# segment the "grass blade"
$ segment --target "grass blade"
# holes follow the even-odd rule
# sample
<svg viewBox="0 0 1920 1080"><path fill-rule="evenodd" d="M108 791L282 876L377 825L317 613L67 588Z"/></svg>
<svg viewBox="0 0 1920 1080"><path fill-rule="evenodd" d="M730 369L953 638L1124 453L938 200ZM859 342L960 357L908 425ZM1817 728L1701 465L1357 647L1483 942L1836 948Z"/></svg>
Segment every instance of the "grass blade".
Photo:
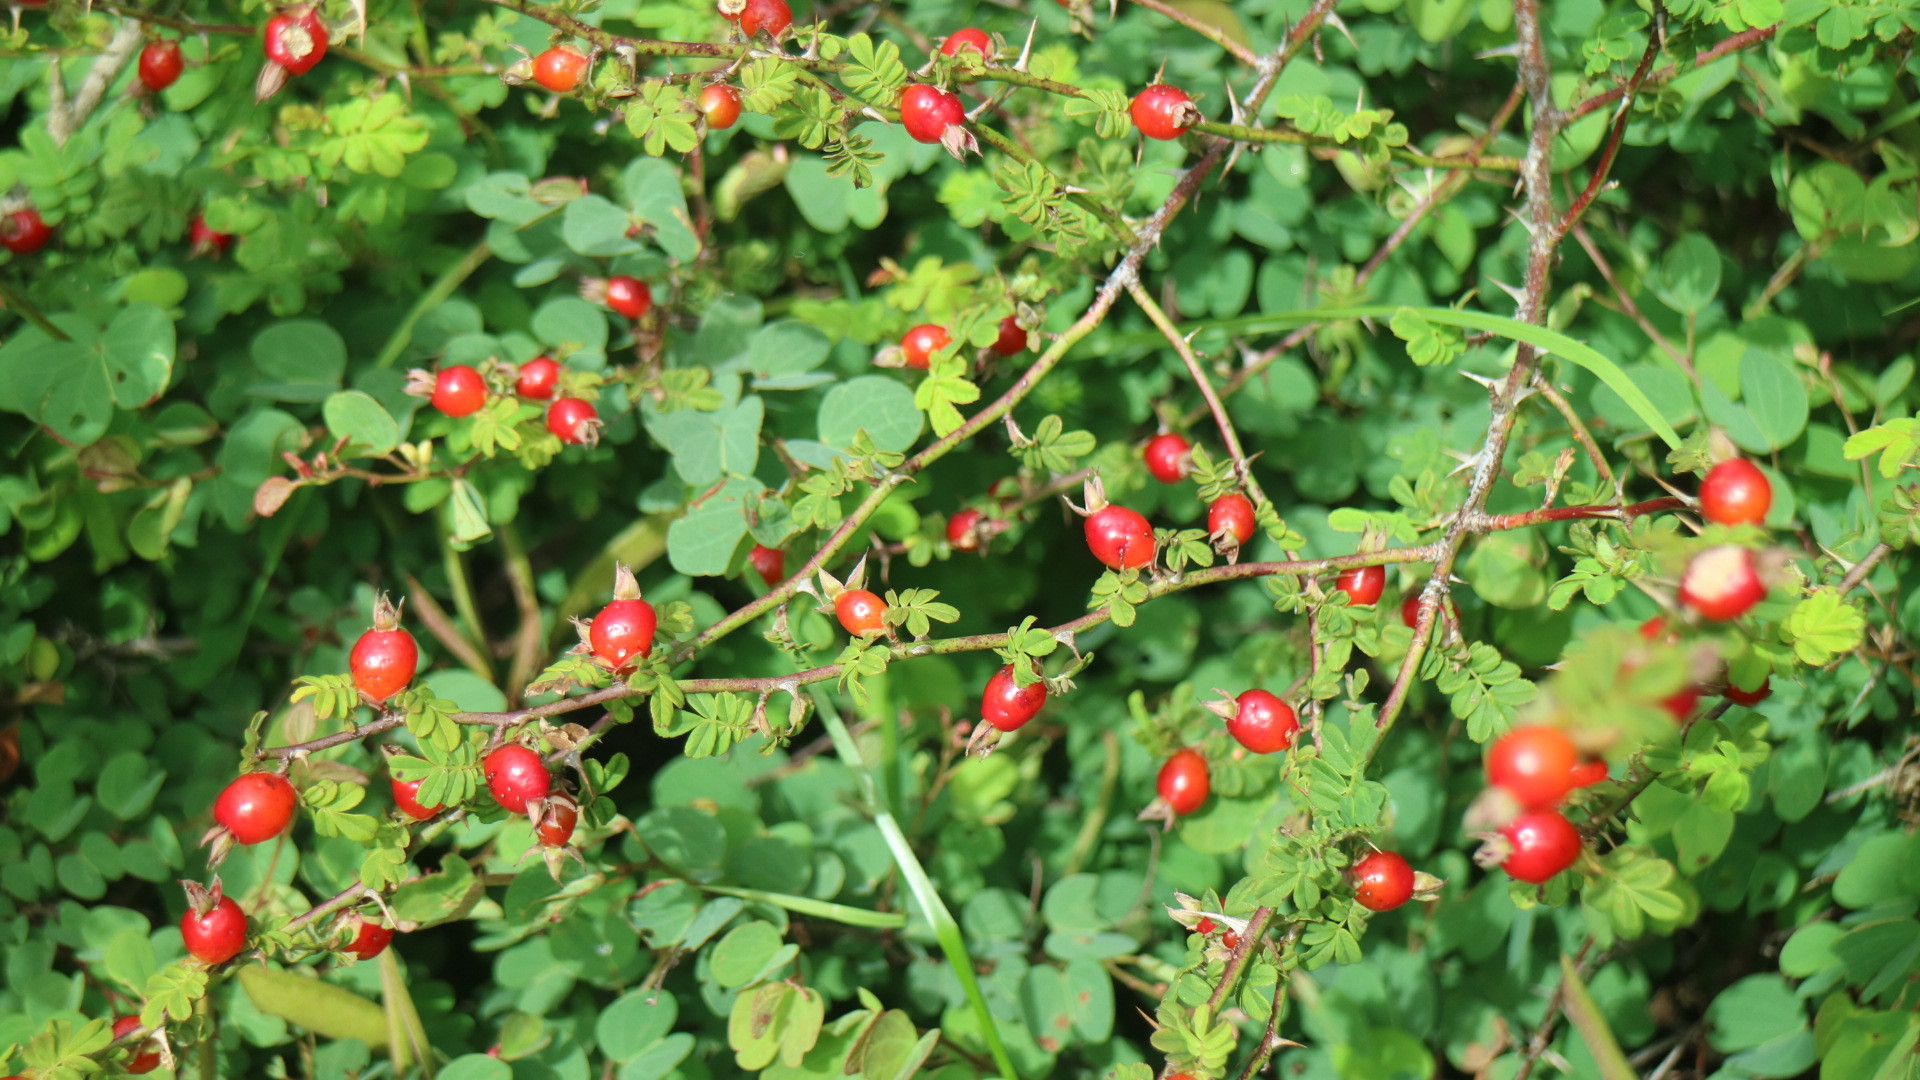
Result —
<svg viewBox="0 0 1920 1080"><path fill-rule="evenodd" d="M1004 1080L1017 1080L1017 1074L980 989L978 979L959 927L938 893L899 824L880 799L878 788L830 697L818 688L811 690L822 723L831 738L838 756L855 776L863 796L912 895L930 920L943 953L958 979L987 1042L990 1053Z"/></svg>

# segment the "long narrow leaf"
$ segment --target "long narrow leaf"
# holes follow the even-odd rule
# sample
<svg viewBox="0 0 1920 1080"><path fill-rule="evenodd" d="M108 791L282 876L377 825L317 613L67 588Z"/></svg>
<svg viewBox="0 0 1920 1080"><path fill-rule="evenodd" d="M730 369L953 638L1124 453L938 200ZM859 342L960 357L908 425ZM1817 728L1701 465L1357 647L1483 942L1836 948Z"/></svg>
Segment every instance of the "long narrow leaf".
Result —
<svg viewBox="0 0 1920 1080"><path fill-rule="evenodd" d="M1638 1075L1624 1055L1610 1026L1579 974L1570 957L1561 954L1563 1008L1569 1020L1586 1045L1598 1068L1603 1080L1638 1080Z"/></svg>
<svg viewBox="0 0 1920 1080"><path fill-rule="evenodd" d="M960 928L934 886L897 821L880 800L878 789L855 743L828 694L816 688L812 691L820 719L832 740L837 754L857 779L863 795L909 889L931 923L947 961L953 969L986 1040L991 1055L1004 1080L1017 1080L1015 1069L979 987L978 980Z"/></svg>
<svg viewBox="0 0 1920 1080"><path fill-rule="evenodd" d="M839 922L846 925L869 928L900 928L906 926L905 914L894 912L880 912L789 894L769 892L756 889L717 885L701 885L704 891L772 905L795 913Z"/></svg>

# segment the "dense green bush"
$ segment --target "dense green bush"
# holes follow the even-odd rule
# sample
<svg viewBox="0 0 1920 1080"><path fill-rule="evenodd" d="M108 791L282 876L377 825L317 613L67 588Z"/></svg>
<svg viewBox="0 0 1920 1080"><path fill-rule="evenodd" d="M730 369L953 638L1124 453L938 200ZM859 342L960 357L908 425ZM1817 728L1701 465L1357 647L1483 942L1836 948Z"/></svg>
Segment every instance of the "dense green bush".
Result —
<svg viewBox="0 0 1920 1080"><path fill-rule="evenodd" d="M1901 0L1196 0L829 3L748 42L707 0L327 4L278 12L253 0L43 2L17 7L0 81L15 142L0 154L0 404L8 463L0 469L0 1074L67 1080L144 1064L194 1077L688 1078L1251 1077L1920 1077L1920 732L1913 723L1920 592L1903 574L1920 525L1913 344L1920 329L1920 10ZM1488 787L1485 749L1515 725L1555 728L1604 780L1547 794L1579 831L1578 861L1538 886L1502 873L1518 782ZM284 774L299 794L291 828L257 845L209 831L222 789L250 770ZM616 674L574 626L609 603L625 565L659 621L653 650ZM348 671L383 594L419 643L419 678L377 705ZM214 965L186 955L180 924L200 886L218 885L248 916L244 952ZM560 794L512 814L491 793L481 760L508 740L545 754ZM1288 750L1251 754L1221 722L1250 688L1279 694L1306 726ZM1758 524L1695 503L1702 473L1735 456L1757 464L1772 500ZM1147 516L1157 557L1095 561L1077 515L1109 502ZM1406 857L1419 898L1378 913L1358 901L1350 867L1373 847ZM516 389L521 364L545 353L598 420L577 430ZM969 115L937 144L896 112L910 83L956 89ZM1158 77L1192 95L1178 139L1142 139L1128 103ZM983 688L1001 667L1048 690L1037 719L981 724ZM1163 763L1191 747L1211 782L1191 813L1155 796ZM887 606L880 630L849 638L834 601L864 585ZM1186 477L1153 479L1142 448L1164 430L1192 441ZM1208 523L1210 506L1245 494L1259 522L1242 549ZM488 381L471 405L421 396L457 364ZM715 131L698 105L713 82L739 89L740 121ZM1704 617L1752 568L1766 595L1731 619ZM416 822L389 798L402 779L438 814ZM366 925L400 930L386 951L346 952ZM651 287L647 311L618 313L622 277ZM964 26L993 34L984 49L937 50ZM923 324L940 326L930 358L899 343Z"/></svg>

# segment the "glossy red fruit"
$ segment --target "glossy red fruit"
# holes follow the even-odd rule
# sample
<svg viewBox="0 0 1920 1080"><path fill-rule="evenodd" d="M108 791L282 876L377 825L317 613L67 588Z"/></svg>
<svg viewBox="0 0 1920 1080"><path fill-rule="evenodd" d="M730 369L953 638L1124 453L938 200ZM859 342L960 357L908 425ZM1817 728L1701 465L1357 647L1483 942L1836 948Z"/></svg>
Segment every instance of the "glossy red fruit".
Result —
<svg viewBox="0 0 1920 1080"><path fill-rule="evenodd" d="M1011 732L1021 727L1033 718L1045 704L1048 694L1044 682L1037 681L1024 688L1016 687L1013 666L1004 666L989 679L983 695L980 712L986 722L1002 732Z"/></svg>
<svg viewBox="0 0 1920 1080"><path fill-rule="evenodd" d="M1772 501L1771 485L1763 472L1749 460L1735 458L1716 464L1705 474L1700 487L1699 506L1707 520L1724 525L1763 523Z"/></svg>
<svg viewBox="0 0 1920 1080"><path fill-rule="evenodd" d="M963 49L968 49L977 53L983 61L989 58L993 51L991 38L986 32L978 28L968 27L955 32L944 41L940 47L940 53L950 57L955 56Z"/></svg>
<svg viewBox="0 0 1920 1080"><path fill-rule="evenodd" d="M305 7L296 13L279 13L268 20L263 31L264 50L268 60L281 66L293 75L303 75L313 68L326 54L329 43L328 32L315 11Z"/></svg>
<svg viewBox="0 0 1920 1080"><path fill-rule="evenodd" d="M31 254L41 249L52 238L52 230L34 207L26 207L13 212L0 222L0 245L16 254Z"/></svg>
<svg viewBox="0 0 1920 1080"><path fill-rule="evenodd" d="M524 745L509 743L489 752L482 760L484 775L490 792L502 807L515 814L525 813L530 800L548 796L551 786L551 777L540 755Z"/></svg>
<svg viewBox="0 0 1920 1080"><path fill-rule="evenodd" d="M1569 867L1578 859L1583 844L1577 830L1558 810L1542 809L1524 813L1499 831L1512 844L1513 852L1501 866L1512 877L1521 881L1538 884L1545 882Z"/></svg>
<svg viewBox="0 0 1920 1080"><path fill-rule="evenodd" d="M548 847L561 847L566 845L574 833L578 818L578 808L573 799L563 796L556 796L547 800L541 820L536 824L534 830L539 843Z"/></svg>
<svg viewBox="0 0 1920 1080"><path fill-rule="evenodd" d="M1169 484L1178 482L1186 477L1190 468L1191 444L1187 439L1177 433L1162 433L1149 440L1142 451L1142 457L1150 473L1160 482Z"/></svg>
<svg viewBox="0 0 1920 1080"><path fill-rule="evenodd" d="M186 949L194 957L209 965L223 963L241 952L245 945L247 922L245 914L233 899L224 896L202 917L190 908L182 917L180 927Z"/></svg>
<svg viewBox="0 0 1920 1080"><path fill-rule="evenodd" d="M1189 748L1178 751L1164 763L1158 774L1157 793L1175 815L1186 815L1198 810L1206 802L1210 792L1210 777L1206 759L1197 751Z"/></svg>
<svg viewBox="0 0 1920 1080"><path fill-rule="evenodd" d="M1215 499L1209 507L1207 521L1209 535L1229 537L1236 545L1245 545L1253 536L1256 526L1254 506L1248 497L1237 492L1229 492Z"/></svg>
<svg viewBox="0 0 1920 1080"><path fill-rule="evenodd" d="M1380 564L1352 569L1342 572L1335 581L1335 588L1347 594L1351 606L1362 607L1371 606L1379 600L1384 591L1385 569Z"/></svg>
<svg viewBox="0 0 1920 1080"><path fill-rule="evenodd" d="M170 86L178 79L184 68L184 60L179 42L171 39L156 39L143 46L138 60L137 73L142 84L151 92L159 92Z"/></svg>
<svg viewBox="0 0 1920 1080"><path fill-rule="evenodd" d="M516 383L516 392L519 396L534 400L550 400L557 390L561 368L559 364L549 356L541 355L525 362L519 367Z"/></svg>
<svg viewBox="0 0 1920 1080"><path fill-rule="evenodd" d="M588 58L570 45L556 45L545 50L533 60L533 80L548 90L558 93L571 92L577 85L588 64Z"/></svg>
<svg viewBox="0 0 1920 1080"><path fill-rule="evenodd" d="M1609 778L1609 765L1603 760L1583 760L1575 766L1570 775L1574 788L1590 787Z"/></svg>
<svg viewBox="0 0 1920 1080"><path fill-rule="evenodd" d="M438 371L430 403L446 415L456 418L465 417L479 410L487 400L487 389L484 379L476 369L466 365L453 365Z"/></svg>
<svg viewBox="0 0 1920 1080"><path fill-rule="evenodd" d="M1573 786L1572 773L1580 758L1572 740L1560 729L1541 725L1515 728L1498 738L1490 748L1486 763L1486 774L1489 782L1507 791L1527 810L1552 806L1562 801Z"/></svg>
<svg viewBox="0 0 1920 1080"><path fill-rule="evenodd" d="M1109 505L1086 517L1084 528L1088 546L1098 560L1111 568L1119 570L1141 567L1152 562L1155 552L1155 543L1151 526L1142 515L1125 507Z"/></svg>
<svg viewBox="0 0 1920 1080"><path fill-rule="evenodd" d="M234 239L233 235L216 231L207 226L202 215L196 214L190 222L188 233L189 244L194 255L206 255L217 257L227 251Z"/></svg>
<svg viewBox="0 0 1920 1080"><path fill-rule="evenodd" d="M1010 358L1026 350L1028 343L1028 332L1019 325L1016 315L1009 315L1002 319L998 329L998 335L992 347L995 354L1003 358Z"/></svg>
<svg viewBox="0 0 1920 1080"><path fill-rule="evenodd" d="M363 633L356 642L350 654L350 669L356 686L372 703L383 703L410 684L416 674L418 663L418 644L409 632L398 627L380 628L376 618L376 627Z"/></svg>
<svg viewBox="0 0 1920 1080"><path fill-rule="evenodd" d="M1221 943L1223 947L1230 951L1238 949L1240 944L1240 936L1235 932L1231 930L1226 930L1221 937Z"/></svg>
<svg viewBox="0 0 1920 1080"><path fill-rule="evenodd" d="M956 512L947 524L946 533L949 542L953 549L959 551L975 551L980 547L981 539L978 529L984 516L981 511L971 508L966 508Z"/></svg>
<svg viewBox="0 0 1920 1080"><path fill-rule="evenodd" d="M160 1055L157 1050L148 1049L149 1043L143 1043L133 1049L122 1067L127 1074L140 1075L154 1071L161 1063ZM118 1017L113 1023L112 1036L116 1039L134 1032L143 1026L137 1014ZM17 1077L8 1080L22 1080Z"/></svg>
<svg viewBox="0 0 1920 1080"><path fill-rule="evenodd" d="M548 408L545 418L547 429L564 443L571 445L592 445L597 439L599 424L596 407L585 399L562 397L552 403Z"/></svg>
<svg viewBox="0 0 1920 1080"><path fill-rule="evenodd" d="M245 773L231 781L216 800L214 814L216 822L229 830L240 844L250 845L260 843L280 835L291 822L297 802L297 795L293 787L282 776L266 772Z"/></svg>
<svg viewBox="0 0 1920 1080"><path fill-rule="evenodd" d="M722 130L732 127L737 121L742 110L741 95L738 89L727 83L712 83L703 88L697 98L697 107L706 118L709 128L716 130Z"/></svg>
<svg viewBox="0 0 1920 1080"><path fill-rule="evenodd" d="M903 91L899 108L903 127L912 138L923 143L939 143L950 126L963 123L965 118L965 108L957 95L926 84L911 84Z"/></svg>
<svg viewBox="0 0 1920 1080"><path fill-rule="evenodd" d="M922 324L908 329L901 342L907 368L929 369L932 356L951 342L951 337L945 328L936 324Z"/></svg>
<svg viewBox="0 0 1920 1080"><path fill-rule="evenodd" d="M887 606L881 598L872 592L864 589L849 589L842 592L835 598L834 607L837 619L848 633L857 636L883 629Z"/></svg>
<svg viewBox="0 0 1920 1080"><path fill-rule="evenodd" d="M1415 886L1414 872L1406 859L1396 853L1375 850L1355 864L1352 871L1356 886L1356 899L1364 907L1377 912L1389 911L1403 905L1412 897Z"/></svg>
<svg viewBox="0 0 1920 1080"><path fill-rule="evenodd" d="M1195 111L1188 94L1179 88L1168 84L1157 83L1144 88L1131 102L1130 111L1135 126L1147 137L1159 140L1170 140L1178 138L1190 128L1195 118Z"/></svg>
<svg viewBox="0 0 1920 1080"><path fill-rule="evenodd" d="M1225 723L1229 734L1248 750L1257 754L1273 753L1291 747L1300 728L1295 710L1279 697L1266 690L1255 688L1241 693L1235 700L1235 715Z"/></svg>
<svg viewBox="0 0 1920 1080"><path fill-rule="evenodd" d="M1752 690L1744 690L1730 684L1726 688L1723 696L1728 700L1738 705L1751 707L1768 698L1771 693L1770 676L1767 676L1758 687Z"/></svg>
<svg viewBox="0 0 1920 1080"><path fill-rule="evenodd" d="M748 558L750 564L768 586L775 586L786 579L784 568L785 559L783 550L770 548L756 544L749 554Z"/></svg>
<svg viewBox="0 0 1920 1080"><path fill-rule="evenodd" d="M353 955L360 960L372 960L388 947L394 935L394 930L362 918L355 938L343 947L342 951Z"/></svg>
<svg viewBox="0 0 1920 1080"><path fill-rule="evenodd" d="M652 650L657 623L656 613L650 603L642 599L615 599L604 607L592 620L589 630L589 639L594 655L612 671L618 672L629 668L634 660L645 658Z"/></svg>
<svg viewBox="0 0 1920 1080"><path fill-rule="evenodd" d="M394 802L404 814L417 821L425 821L437 816L444 808L440 806L424 806L417 797L423 780L404 781L393 777L391 781L391 789Z"/></svg>
<svg viewBox="0 0 1920 1080"><path fill-rule="evenodd" d="M1747 612L1765 596L1766 588L1760 579L1754 553L1746 548L1724 544L1699 553L1689 561L1680 584L1680 600L1710 621L1729 621Z"/></svg>
<svg viewBox="0 0 1920 1080"><path fill-rule="evenodd" d="M605 304L613 311L630 319L639 319L645 315L652 305L651 289L648 284L630 276L613 276L605 280Z"/></svg>
<svg viewBox="0 0 1920 1080"><path fill-rule="evenodd" d="M763 31L770 36L777 38L791 26L793 19L789 0L748 0L738 20L742 32L750 37Z"/></svg>

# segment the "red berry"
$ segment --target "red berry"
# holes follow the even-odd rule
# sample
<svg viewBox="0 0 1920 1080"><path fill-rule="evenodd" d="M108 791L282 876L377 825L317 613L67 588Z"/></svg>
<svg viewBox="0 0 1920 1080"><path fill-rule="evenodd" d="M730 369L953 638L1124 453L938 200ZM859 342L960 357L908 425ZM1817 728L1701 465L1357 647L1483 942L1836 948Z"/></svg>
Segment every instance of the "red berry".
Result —
<svg viewBox="0 0 1920 1080"><path fill-rule="evenodd" d="M971 508L966 508L956 512L947 524L946 533L950 545L957 551L974 551L980 547L981 538L979 532L979 526L984 516L981 511Z"/></svg>
<svg viewBox="0 0 1920 1080"><path fill-rule="evenodd" d="M564 443L572 445L593 445L597 440L600 424L594 404L583 399L568 397L562 397L552 403L547 410L545 421L548 430Z"/></svg>
<svg viewBox="0 0 1920 1080"><path fill-rule="evenodd" d="M1762 471L1750 461L1736 458L1721 462L1710 469L1703 479L1700 488L1699 507L1709 522L1726 525L1762 523L1772 503L1770 483Z"/></svg>
<svg viewBox="0 0 1920 1080"><path fill-rule="evenodd" d="M1384 591L1385 569L1379 565L1370 565L1347 570L1341 573L1336 580L1335 589L1346 593L1352 606L1371 606L1378 601Z"/></svg>
<svg viewBox="0 0 1920 1080"><path fill-rule="evenodd" d="M589 630L590 643L594 656L612 671L618 672L630 667L634 659L644 659L652 650L657 621L653 607L644 599L615 599L604 607L592 620Z"/></svg>
<svg viewBox="0 0 1920 1080"><path fill-rule="evenodd" d="M418 664L418 646L410 633L400 628L381 629L377 627L361 634L350 654L350 668L356 687L375 704L383 703L406 687L415 676Z"/></svg>
<svg viewBox="0 0 1920 1080"><path fill-rule="evenodd" d="M509 743L489 752L482 760L484 775L490 792L502 807L515 814L525 813L530 800L547 797L551 787L551 777L539 754L524 745Z"/></svg>
<svg viewBox="0 0 1920 1080"><path fill-rule="evenodd" d="M208 965L223 963L241 952L245 944L247 921L244 913L231 897L221 897L203 917L190 908L182 916L180 927L187 952Z"/></svg>
<svg viewBox="0 0 1920 1080"><path fill-rule="evenodd" d="M741 96L738 89L727 83L712 83L703 88L697 98L697 107L706 118L709 128L716 130L722 130L732 127L741 113Z"/></svg>
<svg viewBox="0 0 1920 1080"><path fill-rule="evenodd" d="M170 39L158 39L147 43L143 48L139 57L137 69L139 79L149 91L159 92L172 85L183 71L184 63L182 52L178 41Z"/></svg>
<svg viewBox="0 0 1920 1080"><path fill-rule="evenodd" d="M783 551L756 544L749 554L749 563L769 586L774 586L785 580Z"/></svg>
<svg viewBox="0 0 1920 1080"><path fill-rule="evenodd" d="M516 391L519 396L535 400L550 400L556 392L561 369L559 364L549 356L541 355L526 362L520 366L516 383Z"/></svg>
<svg viewBox="0 0 1920 1080"><path fill-rule="evenodd" d="M208 255L216 257L222 254L231 246L233 239L232 234L218 232L207 226L202 215L196 214L190 222L188 233L188 237L191 250L194 255Z"/></svg>
<svg viewBox="0 0 1920 1080"><path fill-rule="evenodd" d="M1541 809L1523 814L1500 830L1512 846L1512 853L1501 866L1514 879L1537 884L1544 883L1573 864L1579 856L1582 846L1580 835L1573 825L1557 810Z"/></svg>
<svg viewBox="0 0 1920 1080"><path fill-rule="evenodd" d="M1186 438L1175 433L1162 433L1149 440L1142 451L1143 459L1150 473L1160 482L1169 484L1178 482L1186 477L1190 467L1191 444Z"/></svg>
<svg viewBox="0 0 1920 1080"><path fill-rule="evenodd" d="M1179 88L1168 84L1156 83L1145 88L1131 101L1130 112L1135 126L1147 137L1160 140L1176 139L1190 128L1198 116L1188 94Z"/></svg>
<svg viewBox="0 0 1920 1080"><path fill-rule="evenodd" d="M282 776L266 772L254 772L241 775L228 784L216 801L213 814L217 823L230 831L239 843L249 845L260 843L280 835L291 822L297 802L296 791Z"/></svg>
<svg viewBox="0 0 1920 1080"><path fill-rule="evenodd" d="M146 1049L147 1044L142 1044L130 1051L130 1057L121 1065L125 1072L134 1075L139 1075L151 1072L160 1066L160 1056L157 1050ZM120 1016L115 1020L112 1029L112 1037L117 1039L137 1030L143 1026L137 1015ZM16 1077L9 1080L22 1080Z"/></svg>
<svg viewBox="0 0 1920 1080"><path fill-rule="evenodd" d="M1205 935L1213 933L1218 927L1210 918L1202 917L1194 927L1195 932Z"/></svg>
<svg viewBox="0 0 1920 1080"><path fill-rule="evenodd" d="M556 45L545 50L533 60L533 79L543 87L557 93L571 92L576 86L588 63L587 57L570 45Z"/></svg>
<svg viewBox="0 0 1920 1080"><path fill-rule="evenodd" d="M1405 904L1413 895L1415 884L1414 872L1406 859L1394 852L1374 851L1355 864L1352 871L1356 885L1356 898L1362 906L1377 912L1389 911Z"/></svg>
<svg viewBox="0 0 1920 1080"><path fill-rule="evenodd" d="M651 288L648 284L632 277L621 275L607 278L605 282L605 303L609 309L630 319L641 319L652 306Z"/></svg>
<svg viewBox="0 0 1920 1080"><path fill-rule="evenodd" d="M479 410L486 403L487 389L484 379L476 369L466 365L453 365L438 372L430 402L446 415L456 418L465 417Z"/></svg>
<svg viewBox="0 0 1920 1080"><path fill-rule="evenodd" d="M1109 505L1087 516L1084 527L1089 548L1099 561L1114 569L1121 570L1140 567L1152 562L1155 552L1155 543L1151 526L1142 515L1125 507Z"/></svg>
<svg viewBox="0 0 1920 1080"><path fill-rule="evenodd" d="M395 803L404 814L417 821L429 820L439 814L443 807L439 806L427 807L419 801L418 794L423 780L404 781L393 777L391 781L392 795Z"/></svg>
<svg viewBox="0 0 1920 1080"><path fill-rule="evenodd" d="M1707 620L1729 621L1747 612L1765 596L1766 589L1759 576L1753 551L1734 545L1722 545L1699 553L1689 561L1680 583L1680 600Z"/></svg>
<svg viewBox="0 0 1920 1080"><path fill-rule="evenodd" d="M1226 724L1229 734L1248 750L1257 754L1273 753L1291 747L1300 728L1295 710L1279 697L1263 689L1255 688L1241 693L1235 700L1235 714Z"/></svg>
<svg viewBox="0 0 1920 1080"><path fill-rule="evenodd" d="M1560 729L1541 725L1516 727L1495 741L1488 753L1486 772L1489 782L1506 790L1525 808L1532 809L1553 806L1562 800L1573 786L1572 773L1580 758L1570 738Z"/></svg>
<svg viewBox="0 0 1920 1080"><path fill-rule="evenodd" d="M1770 676L1767 676L1755 690L1744 690L1730 684L1726 688L1723 696L1728 700L1738 705L1750 707L1768 698L1771 693Z"/></svg>
<svg viewBox="0 0 1920 1080"><path fill-rule="evenodd" d="M1206 801L1210 793L1210 779L1206 759L1197 751L1189 748L1178 751L1164 763L1158 774L1157 787L1159 798L1165 802L1175 815L1186 815L1198 810Z"/></svg>
<svg viewBox="0 0 1920 1080"><path fill-rule="evenodd" d="M763 31L776 39L789 28L793 20L789 0L748 0L738 19L741 31L750 37Z"/></svg>
<svg viewBox="0 0 1920 1080"><path fill-rule="evenodd" d="M1667 623L1664 616L1656 615L1646 620L1638 629L1638 633L1641 638L1648 641L1661 640L1668 644L1677 644L1681 637L1676 633L1667 632Z"/></svg>
<svg viewBox="0 0 1920 1080"><path fill-rule="evenodd" d="M1221 941L1222 946L1228 950L1238 950L1240 942L1240 936L1235 932L1231 930L1227 930L1222 934Z"/></svg>
<svg viewBox="0 0 1920 1080"><path fill-rule="evenodd" d="M0 223L0 245L16 254L31 254L41 249L52 238L52 230L34 207L26 207L13 212Z"/></svg>
<svg viewBox="0 0 1920 1080"><path fill-rule="evenodd" d="M297 14L278 14L268 20L263 30L264 48L268 60L279 65L294 75L303 75L316 65L326 54L329 43L329 34L314 9L304 8Z"/></svg>
<svg viewBox="0 0 1920 1080"><path fill-rule="evenodd" d="M1030 721L1044 705L1048 695L1044 682L1037 681L1023 688L1016 687L1013 667L1009 665L1003 667L990 678L984 692L981 707L982 717L986 722L1002 732L1014 731Z"/></svg>
<svg viewBox="0 0 1920 1080"><path fill-rule="evenodd" d="M1608 779L1609 770L1607 763L1603 760L1594 759L1579 762L1570 773L1573 787L1582 788L1594 785Z"/></svg>
<svg viewBox="0 0 1920 1080"><path fill-rule="evenodd" d="M535 826L534 830L539 843L549 847L561 847L567 844L575 830L578 817L578 808L573 799L565 796L554 796L546 801L542 818Z"/></svg>
<svg viewBox="0 0 1920 1080"><path fill-rule="evenodd" d="M940 143L949 127L965 122L965 110L959 96L927 84L911 84L903 91L899 107L903 126L911 138L923 143Z"/></svg>
<svg viewBox="0 0 1920 1080"><path fill-rule="evenodd" d="M1700 694L1698 689L1689 687L1662 700L1662 707L1678 722L1683 722L1692 715L1698 703Z"/></svg>
<svg viewBox="0 0 1920 1080"><path fill-rule="evenodd" d="M840 593L834 600L834 607L837 619L848 633L857 636L883 629L887 606L883 600L872 592L864 589L848 589Z"/></svg>
<svg viewBox="0 0 1920 1080"><path fill-rule="evenodd" d="M940 53L950 57L955 56L963 49L970 49L978 54L983 61L991 57L993 51L992 40L986 32L977 28L969 27L955 32L947 38L940 47Z"/></svg>
<svg viewBox="0 0 1920 1080"><path fill-rule="evenodd" d="M944 327L934 324L922 324L908 330L901 341L907 367L923 370L929 368L932 356L951 342L950 335Z"/></svg>
<svg viewBox="0 0 1920 1080"><path fill-rule="evenodd" d="M394 935L394 930L365 919L361 919L355 938L343 948L342 952L351 953L360 960L372 960L387 948Z"/></svg>
<svg viewBox="0 0 1920 1080"><path fill-rule="evenodd" d="M1010 358L1026 350L1028 343L1028 332L1019 325L1016 315L1009 315L1002 320L999 326L997 338L992 347L993 351L1002 358Z"/></svg>
<svg viewBox="0 0 1920 1080"><path fill-rule="evenodd" d="M1209 535L1229 537L1236 545L1245 545L1252 536L1256 527L1254 506L1248 497L1237 492L1229 492L1215 499L1209 507L1207 522Z"/></svg>

